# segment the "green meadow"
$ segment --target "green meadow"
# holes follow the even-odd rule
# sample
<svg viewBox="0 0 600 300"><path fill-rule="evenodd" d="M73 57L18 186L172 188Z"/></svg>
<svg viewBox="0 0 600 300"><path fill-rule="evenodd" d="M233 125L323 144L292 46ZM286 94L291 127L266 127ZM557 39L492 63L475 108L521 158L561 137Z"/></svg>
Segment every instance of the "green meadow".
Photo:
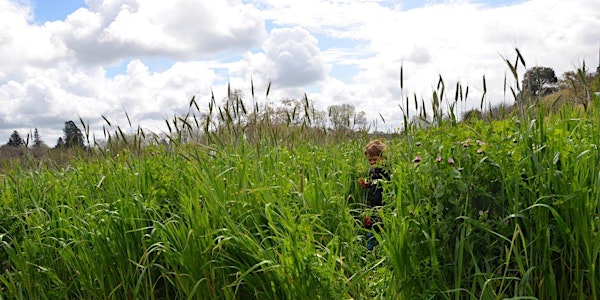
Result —
<svg viewBox="0 0 600 300"><path fill-rule="evenodd" d="M406 126L394 134L340 133L308 126L309 113L302 122L271 125L268 114L258 117L240 101L222 106L209 103L215 119L200 120L197 101L190 101L190 115L166 121L171 142L143 144L141 134L127 137L120 128L113 129L108 146L74 153L67 162L28 160L6 166L0 179L0 299L508 299L600 299L600 99L595 95L585 108L568 105L549 107L536 100L498 119L457 121L452 103L460 103L461 95L448 102L442 91L433 95L434 116L429 126L415 126L405 112ZM383 230L377 235L378 244L373 251L366 251L362 218L366 214L364 192L356 181L367 176L369 166L363 154L365 144L375 137L387 142L386 160L392 169L392 180L384 185L384 206L379 211ZM199 136L196 142L184 142L182 137ZM254 117L253 126L241 126Z"/></svg>

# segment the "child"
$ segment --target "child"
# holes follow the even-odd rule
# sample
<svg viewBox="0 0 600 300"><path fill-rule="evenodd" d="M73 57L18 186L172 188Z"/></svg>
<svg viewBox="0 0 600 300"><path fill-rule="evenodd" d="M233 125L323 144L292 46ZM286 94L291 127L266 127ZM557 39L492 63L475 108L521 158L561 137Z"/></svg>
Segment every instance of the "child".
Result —
<svg viewBox="0 0 600 300"><path fill-rule="evenodd" d="M358 183L362 187L366 189L367 203L367 207L373 211L373 216L366 216L363 221L364 228L369 229L373 228L376 232L380 232L380 225L374 223L380 222L376 215L375 209L383 205L383 187L381 181L390 181L390 176L388 172L384 167L383 162L384 158L383 153L386 148L386 144L377 139L371 141L366 145L364 153L370 165L369 176L367 180L363 179L359 179ZM366 235L367 239L367 249L372 250L377 241L371 231Z"/></svg>

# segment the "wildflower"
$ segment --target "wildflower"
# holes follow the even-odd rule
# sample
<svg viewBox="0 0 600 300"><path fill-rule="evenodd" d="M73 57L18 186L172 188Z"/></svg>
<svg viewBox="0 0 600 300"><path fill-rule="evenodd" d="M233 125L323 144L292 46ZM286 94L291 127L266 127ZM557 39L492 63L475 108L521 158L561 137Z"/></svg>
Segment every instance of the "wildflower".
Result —
<svg viewBox="0 0 600 300"><path fill-rule="evenodd" d="M485 151L481 148L480 148L478 149L477 150L477 154L483 154L484 152Z"/></svg>
<svg viewBox="0 0 600 300"><path fill-rule="evenodd" d="M411 216L414 216L414 214L413 210L409 210L408 214Z"/></svg>
<svg viewBox="0 0 600 300"><path fill-rule="evenodd" d="M451 165L454 165L455 162L453 158L448 158L447 162Z"/></svg>
<svg viewBox="0 0 600 300"><path fill-rule="evenodd" d="M417 142L414 144L418 147L421 146L421 142Z"/></svg>
<svg viewBox="0 0 600 300"><path fill-rule="evenodd" d="M463 147L465 148L469 147L469 144L465 142L464 144L463 142Z"/></svg>
<svg viewBox="0 0 600 300"><path fill-rule="evenodd" d="M476 140L478 141L476 141L479 146L482 146L486 144L484 141Z"/></svg>
<svg viewBox="0 0 600 300"><path fill-rule="evenodd" d="M442 159L439 155L437 158L436 156L436 160L435 158L436 162L438 162L438 163L442 161Z"/></svg>
<svg viewBox="0 0 600 300"><path fill-rule="evenodd" d="M422 157L417 155L412 161L412 162L417 163L421 162L422 159L420 158Z"/></svg>

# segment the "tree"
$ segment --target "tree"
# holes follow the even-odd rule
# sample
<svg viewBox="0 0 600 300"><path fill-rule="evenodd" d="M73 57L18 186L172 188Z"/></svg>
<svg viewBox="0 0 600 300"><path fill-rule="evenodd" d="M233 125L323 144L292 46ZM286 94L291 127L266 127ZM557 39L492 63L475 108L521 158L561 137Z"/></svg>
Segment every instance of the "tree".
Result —
<svg viewBox="0 0 600 300"><path fill-rule="evenodd" d="M527 70L524 75L524 78L522 82L523 91L529 95L538 97L547 95L553 93L557 88L557 84L558 80L553 69L548 67L541 67L537 66Z"/></svg>
<svg viewBox="0 0 600 300"><path fill-rule="evenodd" d="M301 115L302 102L297 99L291 99L285 98L280 100L279 105L273 107L273 110L271 115L273 124L280 125L299 125L303 122L300 117Z"/></svg>
<svg viewBox="0 0 600 300"><path fill-rule="evenodd" d="M330 122L334 130L350 129L351 125L351 116L355 113L355 108L353 105L345 104L340 105L333 105L328 107L328 114Z"/></svg>
<svg viewBox="0 0 600 300"><path fill-rule="evenodd" d="M322 110L315 109L312 103L309 109L310 120L310 124L315 128L326 128L327 120L327 112Z"/></svg>
<svg viewBox="0 0 600 300"><path fill-rule="evenodd" d="M359 129L363 130L367 128L367 126L366 113L363 111L361 111L356 113L355 112L353 121L356 127Z"/></svg>
<svg viewBox="0 0 600 300"><path fill-rule="evenodd" d="M14 147L19 147L25 145L25 143L24 141L18 132L18 131L15 130L11 135L7 144L8 145Z"/></svg>
<svg viewBox="0 0 600 300"><path fill-rule="evenodd" d="M585 108L591 99L593 93L600 90L600 73L596 72L595 74L587 71L584 61L582 68L579 68L575 71L568 71L563 74L559 82L559 86L561 90L565 91L570 99L574 99L575 103L582 104Z"/></svg>
<svg viewBox="0 0 600 300"><path fill-rule="evenodd" d="M61 148L65 147L65 143L62 137L59 137L57 141L57 143L55 147L56 148Z"/></svg>
<svg viewBox="0 0 600 300"><path fill-rule="evenodd" d="M39 132L37 128L34 129L33 138L33 144L31 148L31 153L33 153L34 157L38 158L42 157L48 152L49 148L42 140L40 136Z"/></svg>
<svg viewBox="0 0 600 300"><path fill-rule="evenodd" d="M33 140L33 147L41 147L45 146L45 144L42 140L41 138L38 130L37 127L34 129Z"/></svg>
<svg viewBox="0 0 600 300"><path fill-rule="evenodd" d="M63 129L64 135L64 146L67 148L72 148L77 147L84 148L84 141L83 134L73 121L65 122L65 128Z"/></svg>
<svg viewBox="0 0 600 300"><path fill-rule="evenodd" d="M356 113L356 110L354 106L349 104L344 104L340 105L333 105L328 107L328 113L330 122L334 130L351 130L357 127L362 129L362 128L366 127L366 116L364 112L360 112Z"/></svg>

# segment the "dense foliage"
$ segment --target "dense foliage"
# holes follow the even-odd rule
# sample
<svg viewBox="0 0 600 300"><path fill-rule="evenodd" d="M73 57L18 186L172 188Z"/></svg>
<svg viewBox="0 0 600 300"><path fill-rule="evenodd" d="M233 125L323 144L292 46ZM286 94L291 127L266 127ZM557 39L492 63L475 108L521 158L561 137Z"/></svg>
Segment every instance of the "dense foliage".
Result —
<svg viewBox="0 0 600 300"><path fill-rule="evenodd" d="M385 138L389 146L386 159L393 168L393 180L385 186L385 206L381 212L384 231L376 235L380 244L372 251L366 251L360 215L365 214L363 196L355 180L366 175L368 166L363 156L363 146L371 137L366 134L352 139L306 139L300 127L280 135L265 135L255 144L241 137L208 135L206 144L182 144L170 147L152 146L136 153L125 148L116 155L108 153L76 159L66 166L54 165L12 169L2 177L0 221L1 262L0 287L2 298L31 298L234 299L359 299L372 297L410 299L432 298L479 299L519 298L524 299L596 299L600 293L599 177L600 171L600 114L598 98L586 113L566 107L556 114L547 115L541 107L527 116L488 123L476 121L409 131L399 136Z"/></svg>

